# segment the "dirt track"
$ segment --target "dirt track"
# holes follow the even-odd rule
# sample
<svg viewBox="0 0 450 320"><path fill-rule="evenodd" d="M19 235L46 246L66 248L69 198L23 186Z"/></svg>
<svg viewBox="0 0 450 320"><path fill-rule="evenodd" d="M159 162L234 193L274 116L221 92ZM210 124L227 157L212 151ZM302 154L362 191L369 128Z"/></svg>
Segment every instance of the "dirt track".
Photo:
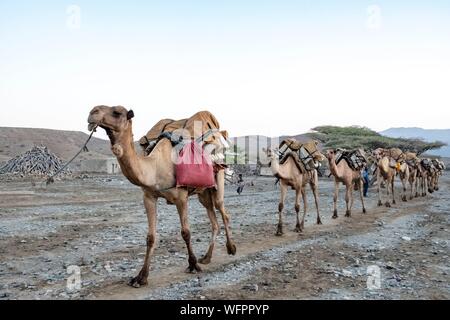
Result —
<svg viewBox="0 0 450 320"><path fill-rule="evenodd" d="M322 180L320 184L320 207L324 225L315 225L313 200L309 198L308 220L303 234L294 233L293 194L288 195L285 236L275 238L276 212L279 193L272 178L260 178L239 197L232 186L227 188L226 205L232 216L232 231L239 252L233 258L226 254L223 231L219 237L212 263L204 268L202 274L186 274L182 271L187 267L186 251L179 230L179 221L175 208L160 201L158 219L159 244L152 262L148 287L137 289L126 286L127 280L139 271L143 260L147 224L141 198L141 192L121 177L100 177L60 181L45 189L39 186L32 187L30 182L0 182L0 299L242 299L450 299L449 235L450 179L445 174L441 182L441 190L429 196L404 203L399 203L390 209L376 207L376 193L373 189L367 202L368 214L362 215L357 197L352 218L344 218L342 189L340 203L340 218L331 220L332 194L332 180ZM190 203L190 220L195 251L199 257L206 251L211 231L205 213L194 197ZM67 269L71 265L81 266L82 290L73 294L66 291ZM381 290L367 290L367 267L376 265L381 270Z"/></svg>

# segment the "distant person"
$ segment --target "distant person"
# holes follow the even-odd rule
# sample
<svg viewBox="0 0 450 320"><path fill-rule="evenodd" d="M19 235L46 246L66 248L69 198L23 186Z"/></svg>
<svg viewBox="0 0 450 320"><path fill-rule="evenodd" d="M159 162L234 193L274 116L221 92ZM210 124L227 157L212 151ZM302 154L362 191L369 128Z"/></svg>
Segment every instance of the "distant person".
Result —
<svg viewBox="0 0 450 320"><path fill-rule="evenodd" d="M362 176L363 178L363 193L364 197L367 197L367 194L369 187L370 180L369 175L369 171L367 167L368 166L364 167Z"/></svg>
<svg viewBox="0 0 450 320"><path fill-rule="evenodd" d="M243 191L245 185L242 174L239 174L238 176L238 180L237 185L238 183L237 193L240 195Z"/></svg>

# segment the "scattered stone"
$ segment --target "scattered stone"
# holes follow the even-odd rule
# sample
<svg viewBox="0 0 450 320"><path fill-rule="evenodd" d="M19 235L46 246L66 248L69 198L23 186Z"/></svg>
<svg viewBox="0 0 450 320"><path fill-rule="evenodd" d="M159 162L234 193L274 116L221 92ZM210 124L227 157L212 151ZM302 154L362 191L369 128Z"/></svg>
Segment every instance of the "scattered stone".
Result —
<svg viewBox="0 0 450 320"><path fill-rule="evenodd" d="M403 236L402 239L402 240L407 241L411 241L411 238L407 236Z"/></svg>
<svg viewBox="0 0 450 320"><path fill-rule="evenodd" d="M250 285L246 285L242 287L242 289L254 292L257 292L259 290L259 286L256 284L248 284Z"/></svg>

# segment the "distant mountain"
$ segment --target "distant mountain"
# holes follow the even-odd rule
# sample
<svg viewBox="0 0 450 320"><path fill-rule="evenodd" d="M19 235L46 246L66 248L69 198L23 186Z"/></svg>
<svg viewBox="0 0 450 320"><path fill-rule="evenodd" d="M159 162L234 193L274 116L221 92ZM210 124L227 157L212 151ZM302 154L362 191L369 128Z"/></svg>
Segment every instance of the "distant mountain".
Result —
<svg viewBox="0 0 450 320"><path fill-rule="evenodd" d="M82 132L46 129L32 128L0 127L0 163L8 160L31 149L36 145L46 145L50 151L59 157L64 160L68 160L74 156L80 149L88 138L87 134ZM109 141L92 137L87 147L90 152L83 152L80 156L79 160L86 159L96 159L113 157L110 147Z"/></svg>
<svg viewBox="0 0 450 320"><path fill-rule="evenodd" d="M435 155L445 157L450 157L450 129L425 129L413 127L403 127L401 128L391 128L384 131L380 132L380 134L390 137L397 138L420 138L428 142L430 142L438 140L448 144L448 146L443 147L440 149L427 152L432 155Z"/></svg>

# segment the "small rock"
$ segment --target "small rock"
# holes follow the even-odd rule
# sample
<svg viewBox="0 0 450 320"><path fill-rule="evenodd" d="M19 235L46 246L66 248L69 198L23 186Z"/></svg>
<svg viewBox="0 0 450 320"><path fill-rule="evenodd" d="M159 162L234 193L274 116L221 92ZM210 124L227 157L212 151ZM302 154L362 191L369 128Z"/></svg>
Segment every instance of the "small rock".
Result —
<svg viewBox="0 0 450 320"><path fill-rule="evenodd" d="M256 292L260 289L259 288L257 284L253 284L249 285L245 285L242 289L250 291Z"/></svg>
<svg viewBox="0 0 450 320"><path fill-rule="evenodd" d="M402 240L407 241L411 241L411 238L407 236L403 236L402 239Z"/></svg>
<svg viewBox="0 0 450 320"><path fill-rule="evenodd" d="M332 289L328 291L332 294L339 294L339 290L336 289Z"/></svg>

